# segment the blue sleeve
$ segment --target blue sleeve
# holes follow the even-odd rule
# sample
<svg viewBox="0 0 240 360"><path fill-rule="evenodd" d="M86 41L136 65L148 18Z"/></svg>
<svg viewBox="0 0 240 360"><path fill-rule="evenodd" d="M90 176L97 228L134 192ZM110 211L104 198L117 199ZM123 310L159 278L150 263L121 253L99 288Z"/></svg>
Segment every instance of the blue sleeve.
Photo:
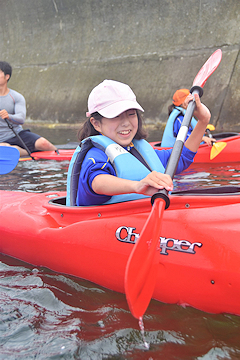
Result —
<svg viewBox="0 0 240 360"><path fill-rule="evenodd" d="M109 160L104 152L94 147L89 150L83 161L79 178L77 200L77 206L91 205L95 205L102 204L107 201L111 198L111 196L98 194L92 190L92 182L94 178L98 175L103 174L108 174L116 176L115 171Z"/></svg>
<svg viewBox="0 0 240 360"><path fill-rule="evenodd" d="M183 148L178 164L176 172L176 174L182 173L181 172L186 169L193 163L194 157L196 153L191 151L184 146L183 147ZM158 156L164 167L165 169L168 161L172 151L172 147L171 149L155 150Z"/></svg>
<svg viewBox="0 0 240 360"><path fill-rule="evenodd" d="M102 204L107 201L111 198L111 196L98 194L92 190L92 182L95 177L100 174L107 174L111 175L116 176L115 171L109 160L104 152L94 147L89 150L83 161L79 178L77 198L77 206L92 205L97 205ZM178 165L176 173L177 174L188 168L193 161L195 153L190 151L184 146ZM168 149L166 150L155 150L158 156L164 167L166 167L167 163L173 149Z"/></svg>
<svg viewBox="0 0 240 360"><path fill-rule="evenodd" d="M173 130L174 134L174 138L175 136L176 138L179 131L183 121L184 116L183 115L179 115L176 119L174 123ZM191 134L192 130L193 130L191 126L190 126L187 133L186 139L185 142Z"/></svg>

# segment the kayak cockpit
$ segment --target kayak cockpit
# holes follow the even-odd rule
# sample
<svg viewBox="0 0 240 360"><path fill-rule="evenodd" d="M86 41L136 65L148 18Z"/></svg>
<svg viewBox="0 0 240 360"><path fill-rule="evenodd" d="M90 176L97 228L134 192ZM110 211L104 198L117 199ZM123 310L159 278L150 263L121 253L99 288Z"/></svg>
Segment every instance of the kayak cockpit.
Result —
<svg viewBox="0 0 240 360"><path fill-rule="evenodd" d="M172 192L171 196L172 195L176 195L181 196L187 195L192 196L207 196L211 195L216 196L238 195L240 195L240 186L230 186L226 185L228 186L213 187L207 188L193 189L181 191Z"/></svg>
<svg viewBox="0 0 240 360"><path fill-rule="evenodd" d="M147 217L151 210L151 202L149 198L124 202L120 203L94 206L66 206L66 196L53 196L51 199L49 195L48 202L43 204L44 208L47 209L48 214L56 220L62 226L66 226L72 223L96 219L100 219L125 216L142 216L143 214ZM240 202L240 187L236 186L222 186L220 187L215 187L172 192L169 196L170 200L170 207L165 211L199 208L208 208L233 204Z"/></svg>

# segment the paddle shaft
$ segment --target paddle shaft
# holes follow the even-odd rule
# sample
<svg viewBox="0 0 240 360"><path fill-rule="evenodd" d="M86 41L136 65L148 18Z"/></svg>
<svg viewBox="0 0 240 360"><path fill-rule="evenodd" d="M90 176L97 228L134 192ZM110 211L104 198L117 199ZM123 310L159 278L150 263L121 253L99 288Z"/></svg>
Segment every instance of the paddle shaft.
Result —
<svg viewBox="0 0 240 360"><path fill-rule="evenodd" d="M213 137L209 129L207 127L206 131L208 135L209 138L213 138Z"/></svg>
<svg viewBox="0 0 240 360"><path fill-rule="evenodd" d="M209 138L213 138L213 135L212 135L210 130L207 128L206 131L207 133ZM215 144L215 140L213 143L212 141L212 145L214 145Z"/></svg>
<svg viewBox="0 0 240 360"><path fill-rule="evenodd" d="M11 122L7 121L9 120L5 118L4 120L6 121L8 126L18 138L21 142L25 149L28 153L30 157L34 160L36 160L31 154L31 153L27 146L24 142L20 136L14 129L12 124L9 123ZM56 155L60 155L59 151L57 148L55 151L58 154Z"/></svg>
<svg viewBox="0 0 240 360"><path fill-rule="evenodd" d="M171 155L168 162L165 170L165 174L169 175L173 179L176 171L181 154L182 150L187 134L191 121L196 104L194 98L188 105L182 124L177 136L177 138L173 147ZM168 208L170 203L168 196L168 192L166 189L162 189L153 195L151 199L152 205L157 197L159 197L164 199L166 203L166 208ZM195 86L189 91L193 94L199 94L201 97L203 93L202 87Z"/></svg>
<svg viewBox="0 0 240 360"><path fill-rule="evenodd" d="M9 128L10 128L20 141L27 152L32 159L34 160L34 159L31 155L31 153L27 146L24 142L20 136L14 129L13 125L9 123L11 122L7 121L9 120L5 118L4 120L5 120Z"/></svg>
<svg viewBox="0 0 240 360"><path fill-rule="evenodd" d="M128 260L125 273L125 287L126 297L132 314L137 318L141 318L145 312L152 296L158 275L158 271L165 270L167 271L167 267L163 267L159 270L159 253L157 250L159 243L163 219L164 205L166 209L170 203L167 191L161 190L152 196L151 200L153 204L152 209L141 231L140 236L131 253ZM195 107L195 100L189 103L186 112L174 146L164 174L169 174L172 179L176 171L177 165L180 158L183 146ZM222 51L219 49L213 53L200 70L195 78L191 92L193 94L198 93L201 98L203 91L202 89L206 81L219 65L222 57Z"/></svg>
<svg viewBox="0 0 240 360"><path fill-rule="evenodd" d="M170 203L167 190L163 189L153 195L151 199L153 206L150 214L142 230L140 237L131 254L128 261L125 274L125 288L127 300L132 314L137 318L141 318L146 310L154 290L157 277L157 265L158 263L156 250L159 243L159 238L161 230L164 211L164 208L168 207ZM169 175L173 178L175 173L185 140L195 107L195 99L189 103L179 132L166 168L165 173ZM194 88L192 92L193 94L197 93L202 95L202 88Z"/></svg>

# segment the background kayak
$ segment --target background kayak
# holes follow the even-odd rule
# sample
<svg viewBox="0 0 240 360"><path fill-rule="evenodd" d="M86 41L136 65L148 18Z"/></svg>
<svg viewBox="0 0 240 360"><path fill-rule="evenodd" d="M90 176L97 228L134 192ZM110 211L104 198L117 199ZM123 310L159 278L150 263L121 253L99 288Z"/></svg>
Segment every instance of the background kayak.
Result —
<svg viewBox="0 0 240 360"><path fill-rule="evenodd" d="M217 140L216 144L224 142L226 145L218 154L215 158L211 159L211 148L206 144L201 144L196 155L195 154L194 163L221 163L225 162L227 163L232 162L236 162L240 161L240 133L235 133L227 132L225 133L213 134L213 137ZM161 149L161 142L151 142L152 146L157 149Z"/></svg>
<svg viewBox="0 0 240 360"><path fill-rule="evenodd" d="M231 162L235 162L240 161L240 133L228 133L212 134L217 139L217 143L224 141L227 145L214 159L210 160L211 147L205 144L200 145L199 149L194 159L194 163L214 163ZM76 147L79 143L74 143L72 149L63 149L59 148L59 156L55 151L51 151L35 152L31 154L36 160L43 159L49 159L62 161L63 160L70 160ZM157 149L161 149L161 142L158 141L154 142L150 142L153 147ZM25 160L32 160L29 157Z"/></svg>

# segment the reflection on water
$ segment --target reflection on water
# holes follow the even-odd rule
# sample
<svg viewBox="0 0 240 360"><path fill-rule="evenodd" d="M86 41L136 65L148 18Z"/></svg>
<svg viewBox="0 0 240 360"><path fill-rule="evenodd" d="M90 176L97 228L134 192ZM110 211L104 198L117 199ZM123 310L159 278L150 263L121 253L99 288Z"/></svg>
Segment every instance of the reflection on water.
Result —
<svg viewBox="0 0 240 360"><path fill-rule="evenodd" d="M164 304L155 301L151 302L144 319L146 341L150 344L150 348L147 352L142 344L142 339L137 320L129 312L124 295L110 291L83 280L55 273L43 268L37 268L0 254L0 296L1 312L0 329L1 333L0 340L1 350L0 359L43 359L87 359L91 360L108 359L145 359L175 360L196 359L238 359L240 355L239 335L240 327L240 317L229 315L212 315L190 308Z"/></svg>
<svg viewBox="0 0 240 360"><path fill-rule="evenodd" d="M240 186L240 163L229 163L231 164L222 163L218 164L216 163L214 164L193 164L186 170L179 175L175 176L174 181L175 189L182 190L194 189L215 186L222 186L227 185Z"/></svg>
<svg viewBox="0 0 240 360"><path fill-rule="evenodd" d="M1 175L0 180L0 190L17 190L29 192L33 192L56 191L54 190L62 191L66 191L66 184L67 172L69 164L69 161L40 160L37 161L32 160L26 161L19 162L16 168L10 173L5 175Z"/></svg>
<svg viewBox="0 0 240 360"><path fill-rule="evenodd" d="M152 300L144 317L145 339L150 346L149 351L145 349L137 320L131 315L124 295L104 289L87 281L53 272L47 269L35 267L0 254L0 360L28 360L73 359L90 360L109 359L126 360L131 359L142 360L199 360L240 359L240 317L229 315L212 315L190 308L164 304ZM29 192L37 192L66 190L68 161L31 160L19 163L10 174L0 176L0 190L17 190ZM175 189L182 190L231 184L240 186L240 164L233 164L193 165L180 175L176 176L174 181Z"/></svg>

